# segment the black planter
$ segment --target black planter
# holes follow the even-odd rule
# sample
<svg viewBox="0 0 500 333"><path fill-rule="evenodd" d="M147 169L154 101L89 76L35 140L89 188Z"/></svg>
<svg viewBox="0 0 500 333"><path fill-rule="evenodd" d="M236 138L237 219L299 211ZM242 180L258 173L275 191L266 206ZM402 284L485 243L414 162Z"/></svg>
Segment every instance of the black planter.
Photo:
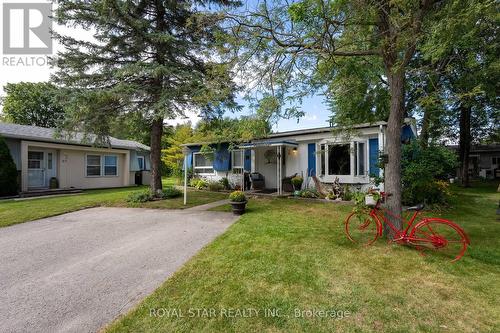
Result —
<svg viewBox="0 0 500 333"><path fill-rule="evenodd" d="M242 215L245 211L247 201L243 201L245 202L230 202L231 206L232 206L232 210L235 215Z"/></svg>

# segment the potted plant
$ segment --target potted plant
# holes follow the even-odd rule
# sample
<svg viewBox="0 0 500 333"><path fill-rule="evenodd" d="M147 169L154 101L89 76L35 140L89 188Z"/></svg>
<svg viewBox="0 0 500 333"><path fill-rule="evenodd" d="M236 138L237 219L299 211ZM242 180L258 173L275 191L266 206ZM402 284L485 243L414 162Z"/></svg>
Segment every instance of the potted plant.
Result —
<svg viewBox="0 0 500 333"><path fill-rule="evenodd" d="M51 177L49 181L49 188L52 189L57 189L59 187L58 180L56 177Z"/></svg>
<svg viewBox="0 0 500 333"><path fill-rule="evenodd" d="M291 181L292 184L294 189L294 194L295 196L299 196L300 195L300 191L303 183L303 178L300 176L296 176L292 178Z"/></svg>
<svg viewBox="0 0 500 333"><path fill-rule="evenodd" d="M238 191L233 191L229 196L230 203L232 207L232 210L235 215L242 215L245 211L247 200L245 195L244 192L240 191L236 190Z"/></svg>
<svg viewBox="0 0 500 333"><path fill-rule="evenodd" d="M381 197L380 193L373 189L369 189L364 199L365 199L365 205L368 206L375 206Z"/></svg>

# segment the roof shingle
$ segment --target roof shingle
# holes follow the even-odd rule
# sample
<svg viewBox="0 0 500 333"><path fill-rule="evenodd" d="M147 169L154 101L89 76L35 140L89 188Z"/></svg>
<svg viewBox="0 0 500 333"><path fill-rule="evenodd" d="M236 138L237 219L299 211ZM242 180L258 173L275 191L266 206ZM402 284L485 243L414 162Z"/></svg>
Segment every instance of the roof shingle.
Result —
<svg viewBox="0 0 500 333"><path fill-rule="evenodd" d="M0 135L4 137L11 138L58 143L92 146L97 138L95 135L90 134L85 137L84 133L77 132L71 133L63 132L61 136L57 136L56 130L52 128L46 128L35 126L22 125L9 123L4 123L0 122ZM109 137L109 148L115 148L137 150L151 150L148 146L135 141L118 139L113 137Z"/></svg>

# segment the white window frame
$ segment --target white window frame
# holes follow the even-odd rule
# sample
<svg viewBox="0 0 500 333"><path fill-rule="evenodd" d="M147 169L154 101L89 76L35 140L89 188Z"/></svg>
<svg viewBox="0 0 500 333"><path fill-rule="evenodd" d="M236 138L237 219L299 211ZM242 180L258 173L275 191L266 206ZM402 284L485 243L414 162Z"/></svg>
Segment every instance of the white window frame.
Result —
<svg viewBox="0 0 500 333"><path fill-rule="evenodd" d="M354 141L353 144L355 148L353 154L355 162L354 165L355 163L354 175L358 177L363 177L367 176L369 171L368 158L369 157L367 149L368 145L368 141L365 141L361 140L359 141ZM364 162L364 169L361 174L359 171L360 165L359 155L361 151L359 147L361 143L365 146L362 150Z"/></svg>
<svg viewBox="0 0 500 333"><path fill-rule="evenodd" d="M244 150L239 149L237 150L232 150L231 153L231 169L234 171L238 171L236 172L240 173L243 171L244 167ZM234 165L235 158L233 157L237 154L240 154L241 161L242 165Z"/></svg>
<svg viewBox="0 0 500 333"><path fill-rule="evenodd" d="M28 154L28 169L30 169L39 170L44 169L45 159L45 153L42 151L29 151ZM29 158L29 153L41 153L42 158L40 159L35 159ZM35 161L39 162L39 167L37 168L32 168L29 166L31 161Z"/></svg>
<svg viewBox="0 0 500 333"><path fill-rule="evenodd" d="M145 159L145 157L143 156L137 156L138 161L139 160L142 160L142 166L144 167L140 168L140 172L141 171L146 170ZM140 165L138 166L140 167Z"/></svg>
<svg viewBox="0 0 500 333"><path fill-rule="evenodd" d="M344 177L353 175L353 162L352 164L353 156L352 147L351 143L341 142L335 143L331 142L327 142L326 144L325 142L325 151L324 155L325 161L325 171L324 175L327 176L333 177L334 176ZM348 146L349 148L349 153L350 165L349 174L339 175L341 174L330 174L329 171L329 162L328 164L329 156L329 147L331 146Z"/></svg>
<svg viewBox="0 0 500 333"><path fill-rule="evenodd" d="M103 177L118 177L119 174L118 169L119 159L117 155L111 154L106 154L101 157L102 161L102 173L101 173ZM114 157L116 160L116 165L112 165L115 167L116 167L116 173L114 174L107 175L105 170L106 166L106 157Z"/></svg>
<svg viewBox="0 0 500 333"><path fill-rule="evenodd" d="M119 177L119 156L116 154L105 154L89 153L85 155L85 177L92 178L100 178ZM89 175L88 172L88 157L90 156L99 156L100 160L100 174L98 175ZM106 175L105 172L105 161L106 157L115 157L116 159L116 174L110 175ZM96 165L90 165L93 166L98 166Z"/></svg>
<svg viewBox="0 0 500 333"><path fill-rule="evenodd" d="M102 156L99 154L94 154L90 153L85 155L85 173L86 177L93 178L102 176ZM94 167L98 165L90 165L88 164L88 160L89 156L98 156L99 158L99 175L89 175L88 172L88 167L91 166L93 166Z"/></svg>
<svg viewBox="0 0 500 333"><path fill-rule="evenodd" d="M493 156L491 159L492 165L499 165L500 163L500 157L496 156Z"/></svg>
<svg viewBox="0 0 500 333"><path fill-rule="evenodd" d="M201 152L194 152L193 155L193 167L194 173L202 175L211 175L215 174L215 172L213 168L213 161L211 166L196 166L196 156L199 155L203 155L203 153ZM195 170L199 169L197 170L204 169L210 169L213 171L209 172L198 172Z"/></svg>

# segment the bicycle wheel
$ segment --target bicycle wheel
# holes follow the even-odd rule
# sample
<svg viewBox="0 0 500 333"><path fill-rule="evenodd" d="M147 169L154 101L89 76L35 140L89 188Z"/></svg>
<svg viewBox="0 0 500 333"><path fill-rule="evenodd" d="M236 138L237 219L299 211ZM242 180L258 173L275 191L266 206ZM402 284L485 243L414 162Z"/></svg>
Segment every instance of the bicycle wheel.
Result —
<svg viewBox="0 0 500 333"><path fill-rule="evenodd" d="M418 249L424 253L425 251L437 253L451 259L452 262L459 260L464 254L467 248L470 243L468 238L464 231L457 225L450 221L436 218L429 218L417 223L410 233L409 238L410 243L416 246Z"/></svg>
<svg viewBox="0 0 500 333"><path fill-rule="evenodd" d="M381 233L381 225L379 221L368 213L364 212L352 212L347 218L345 222L345 231L347 236L352 242L360 244L367 246L373 243L378 237Z"/></svg>

